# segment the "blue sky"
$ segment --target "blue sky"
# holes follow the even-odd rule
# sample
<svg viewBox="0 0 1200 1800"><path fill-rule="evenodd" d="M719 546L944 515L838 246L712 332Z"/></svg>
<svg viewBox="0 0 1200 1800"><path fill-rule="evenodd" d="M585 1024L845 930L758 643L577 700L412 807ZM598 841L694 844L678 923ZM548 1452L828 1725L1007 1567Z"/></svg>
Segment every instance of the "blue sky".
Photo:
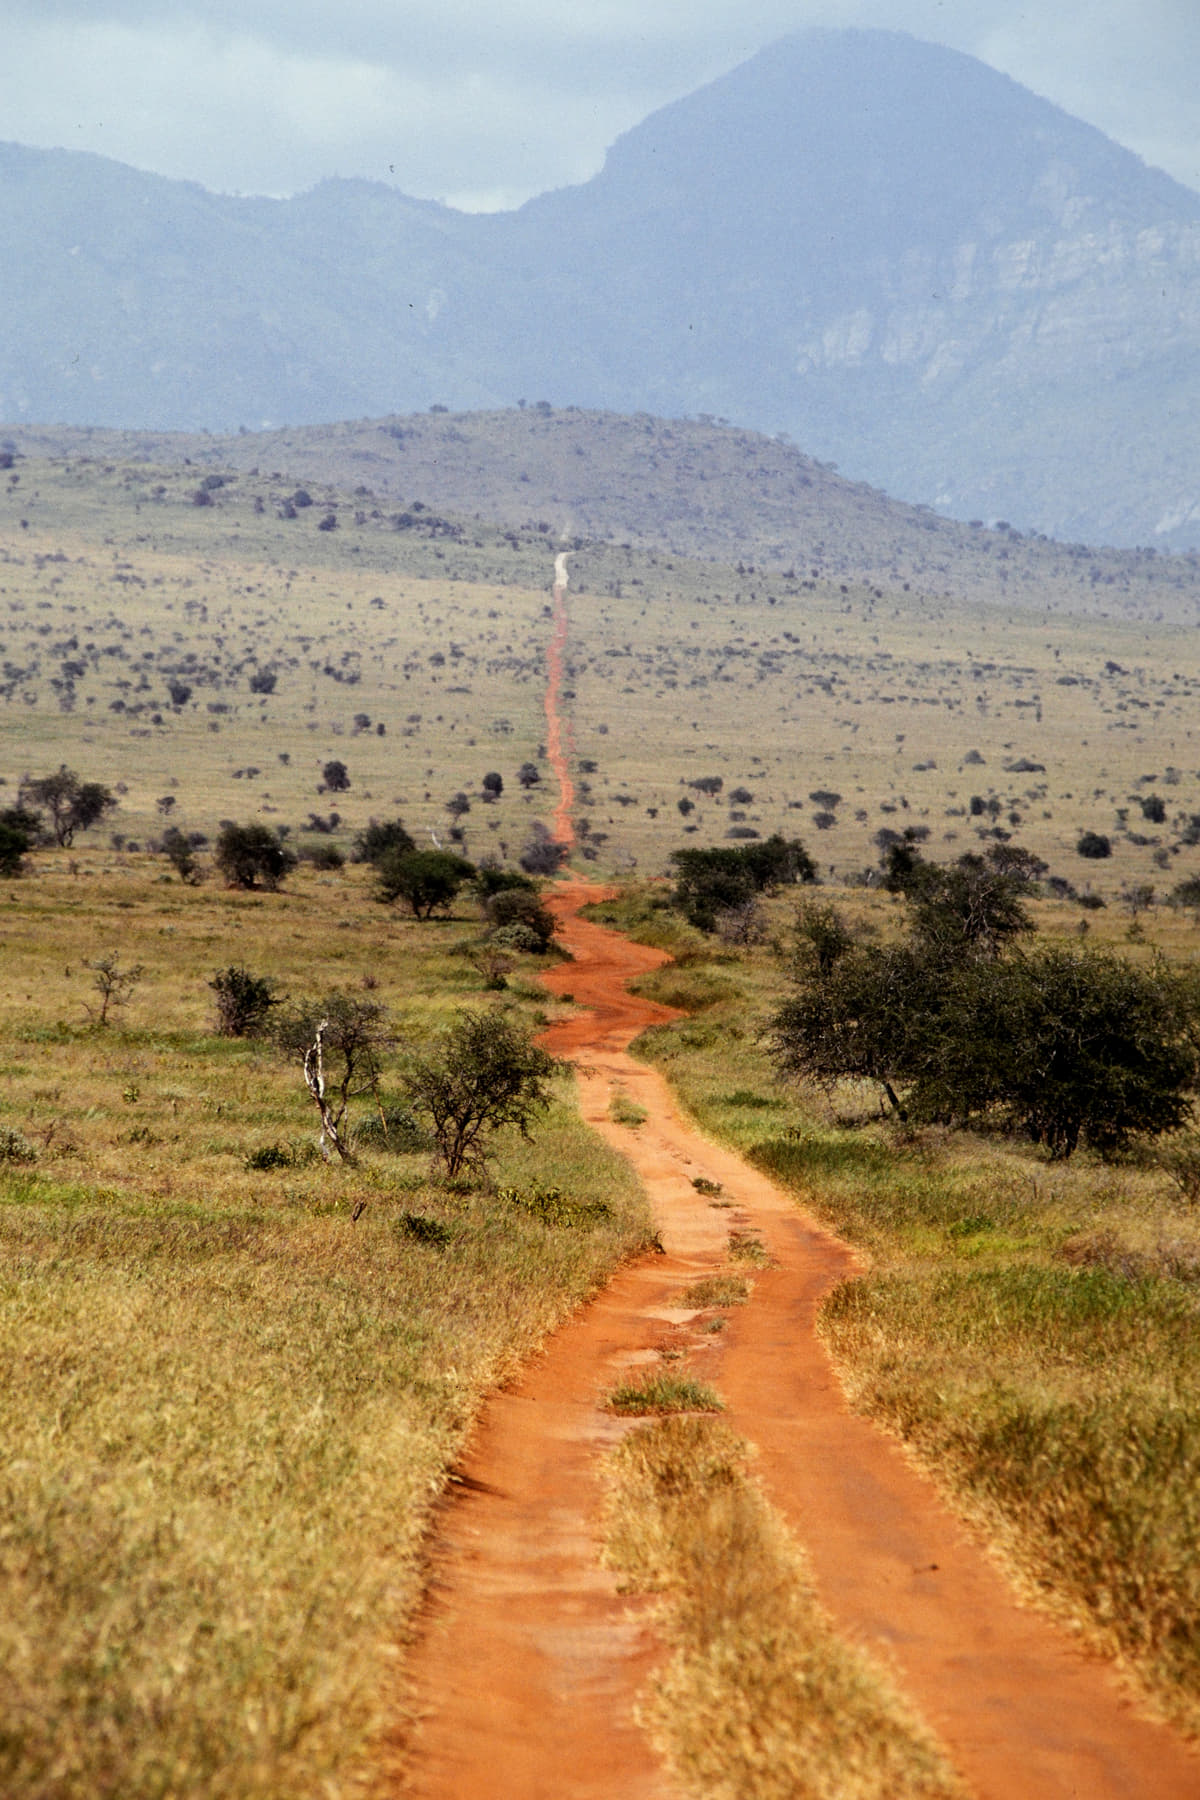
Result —
<svg viewBox="0 0 1200 1800"><path fill-rule="evenodd" d="M287 194L331 175L366 177L470 209L515 205L531 194L588 178L615 137L659 106L738 64L773 39L811 24L897 28L978 56L1200 190L1200 4L1195 0L1060 0L1028 7L995 0L487 0L172 0L1 0L0 139L82 149L227 192Z"/></svg>

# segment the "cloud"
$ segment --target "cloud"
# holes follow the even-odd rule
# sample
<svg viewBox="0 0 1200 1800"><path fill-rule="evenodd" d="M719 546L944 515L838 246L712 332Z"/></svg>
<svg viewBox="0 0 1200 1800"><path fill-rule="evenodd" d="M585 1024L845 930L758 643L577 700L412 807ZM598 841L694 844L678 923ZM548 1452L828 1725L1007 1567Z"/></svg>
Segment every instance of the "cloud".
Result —
<svg viewBox="0 0 1200 1800"><path fill-rule="evenodd" d="M900 28L975 54L1199 186L1200 142L1192 73L1200 63L1200 12L1187 0L1062 0L1053 8L1028 9L996 0L690 0L489 0L340 0L190 0L2 0L6 51L0 71L0 132L21 142L92 149L136 165L229 191L293 193L332 173L389 181L411 193L474 205L509 204L544 188L584 179L599 166L608 143L647 113L734 66L777 36L811 24Z"/></svg>

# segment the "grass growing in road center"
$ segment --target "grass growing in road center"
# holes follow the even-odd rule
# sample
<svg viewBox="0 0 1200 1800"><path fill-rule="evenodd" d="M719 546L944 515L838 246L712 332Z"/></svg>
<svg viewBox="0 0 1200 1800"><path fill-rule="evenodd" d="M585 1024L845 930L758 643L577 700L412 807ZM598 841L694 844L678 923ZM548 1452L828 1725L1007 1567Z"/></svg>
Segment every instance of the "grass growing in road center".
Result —
<svg viewBox="0 0 1200 1800"><path fill-rule="evenodd" d="M636 1428L611 1455L607 1557L633 1590L662 1596L659 1618L671 1655L644 1703L644 1714L680 1781L693 1793L735 1795L744 1800L960 1800L964 1792L935 1742L913 1717L880 1670L836 1635L815 1599L804 1559L746 1472L746 1448L719 1420L672 1416Z"/></svg>

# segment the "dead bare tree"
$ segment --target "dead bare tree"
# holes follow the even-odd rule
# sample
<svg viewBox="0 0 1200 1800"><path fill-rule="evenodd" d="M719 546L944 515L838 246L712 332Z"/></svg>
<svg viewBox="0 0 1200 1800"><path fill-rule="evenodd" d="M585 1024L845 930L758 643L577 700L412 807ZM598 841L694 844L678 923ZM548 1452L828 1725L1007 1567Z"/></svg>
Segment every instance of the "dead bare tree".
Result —
<svg viewBox="0 0 1200 1800"><path fill-rule="evenodd" d="M288 1012L275 1032L284 1048L301 1059L305 1084L321 1119L320 1149L325 1161L331 1161L334 1151L343 1162L352 1163L356 1160L350 1145L345 1119L351 1100L370 1094L380 1108L379 1085L382 1055L392 1042L384 1007L379 1003L334 991L319 1007Z"/></svg>

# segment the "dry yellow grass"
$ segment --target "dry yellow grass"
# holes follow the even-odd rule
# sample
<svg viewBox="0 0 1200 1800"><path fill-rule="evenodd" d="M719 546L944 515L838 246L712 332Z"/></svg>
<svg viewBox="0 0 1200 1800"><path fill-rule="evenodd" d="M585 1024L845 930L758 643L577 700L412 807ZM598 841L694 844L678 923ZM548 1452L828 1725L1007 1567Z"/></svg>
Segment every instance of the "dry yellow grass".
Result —
<svg viewBox="0 0 1200 1800"><path fill-rule="evenodd" d="M935 1741L897 1694L883 1671L837 1636L815 1598L805 1560L746 1471L747 1447L717 1420L670 1416L632 1431L610 1457L607 1557L633 1590L661 1594L660 1620L672 1657L644 1702L643 1714L687 1792L721 1800L949 1800L965 1793Z"/></svg>
<svg viewBox="0 0 1200 1800"><path fill-rule="evenodd" d="M0 1789L36 1800L187 1794L190 1800L382 1791L392 1777L380 1746L403 1726L401 1650L421 1586L421 1544L431 1507L479 1399L646 1234L643 1204L627 1167L582 1128L566 1090L532 1144L502 1143L497 1174L517 1194L549 1180L577 1206L566 1224L497 1194L456 1194L430 1184L428 1153L364 1152L357 1167L323 1166L313 1153L317 1120L298 1072L263 1044L212 1036L212 970L236 959L297 997L336 986L380 1000L418 1042L459 1003L487 1001L469 961L450 952L471 919L418 927L374 904L362 869L332 879L301 871L283 893L254 897L164 884L137 858L113 869L83 850L74 876L60 857L5 897L0 1146L32 1148L35 1160L0 1160L0 1407L4 1425L3 1527L0 1531ZM147 972L118 1025L89 1029L82 955L102 946ZM532 1020L531 962L508 999ZM281 1167L254 1170L246 1158L269 1145L286 1153Z"/></svg>

